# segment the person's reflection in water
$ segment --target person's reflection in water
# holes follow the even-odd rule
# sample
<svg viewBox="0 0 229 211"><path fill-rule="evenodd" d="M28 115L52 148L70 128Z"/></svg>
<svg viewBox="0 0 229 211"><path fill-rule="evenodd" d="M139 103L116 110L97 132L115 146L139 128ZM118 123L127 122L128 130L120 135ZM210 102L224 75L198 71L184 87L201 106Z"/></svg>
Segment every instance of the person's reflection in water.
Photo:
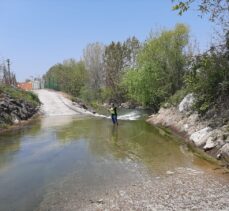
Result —
<svg viewBox="0 0 229 211"><path fill-rule="evenodd" d="M118 139L118 126L117 128L114 124L111 131L111 139L113 143L117 143Z"/></svg>

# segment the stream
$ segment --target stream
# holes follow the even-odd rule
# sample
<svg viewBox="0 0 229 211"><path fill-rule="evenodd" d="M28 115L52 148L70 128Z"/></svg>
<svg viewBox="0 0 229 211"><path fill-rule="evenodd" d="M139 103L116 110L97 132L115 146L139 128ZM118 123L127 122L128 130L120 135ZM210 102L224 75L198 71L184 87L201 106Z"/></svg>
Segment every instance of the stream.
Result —
<svg viewBox="0 0 229 211"><path fill-rule="evenodd" d="M44 117L35 120L22 129L5 133L0 136L0 211L61 210L229 210L229 175L221 172L216 165L205 160L193 153L185 143L164 130L147 124L143 118L139 118L142 114L132 112L119 116L119 126L113 126L110 119L78 115L72 116L62 116Z"/></svg>

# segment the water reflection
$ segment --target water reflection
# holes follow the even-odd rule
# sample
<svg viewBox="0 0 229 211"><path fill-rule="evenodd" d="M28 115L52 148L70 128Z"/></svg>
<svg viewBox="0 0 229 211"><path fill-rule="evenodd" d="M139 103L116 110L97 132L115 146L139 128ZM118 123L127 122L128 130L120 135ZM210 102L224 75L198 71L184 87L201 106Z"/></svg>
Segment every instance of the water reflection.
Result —
<svg viewBox="0 0 229 211"><path fill-rule="evenodd" d="M26 124L23 128L14 130L13 131L9 131L2 134L1 133L0 140L0 169L8 166L14 159L16 155L20 152L22 143L22 139L25 140L29 137L32 137L38 135L40 131L40 119L36 119L36 120L31 121L31 124L27 125Z"/></svg>
<svg viewBox="0 0 229 211"><path fill-rule="evenodd" d="M118 126L113 126L110 120L106 119L65 116L43 118L26 127L22 130L4 134L0 138L0 210L33 210L39 204L46 192L48 196L51 191L49 188L51 184L54 188L59 185L61 191L63 182L66 184L65 189L69 193L81 191L82 200L87 196L91 190L97 191L99 189L103 192L107 189L120 185L127 184L136 179L137 166L145 169L150 170L150 175L160 175L169 170L184 166L186 168L193 165L194 156L187 152L189 148L183 147L182 143L176 141L165 131L151 126L147 124L142 120L134 121L120 121Z"/></svg>
<svg viewBox="0 0 229 211"><path fill-rule="evenodd" d="M42 129L57 127L59 127L69 124L73 121L76 120L84 119L86 118L80 115L75 116L73 115L68 115L66 116L57 116L43 117L41 120L40 124Z"/></svg>
<svg viewBox="0 0 229 211"><path fill-rule="evenodd" d="M179 148L177 143L165 132L161 133L161 129L152 128L152 126L148 125L143 121L130 122L128 121L121 121L119 126L112 126L109 120L91 119L86 120L74 121L58 130L56 135L59 142L65 144L76 141L83 140L88 143L88 147L91 153L98 157L102 157L107 159L111 156L116 159L128 159L141 161L150 168L155 168L163 170L169 168L179 165L187 165L190 161L190 157L185 155Z"/></svg>
<svg viewBox="0 0 229 211"><path fill-rule="evenodd" d="M111 131L111 139L113 143L117 143L118 139L118 126L114 125L113 124Z"/></svg>
<svg viewBox="0 0 229 211"><path fill-rule="evenodd" d="M51 157L50 153L58 149L63 145L70 145L71 143L82 142L87 145L88 154L92 154L95 158L123 160L131 160L144 163L150 169L161 171L172 168L173 167L185 165L186 166L191 164L193 157L191 153L186 153L188 149L177 146L182 144L177 142L163 130L159 128L154 128L146 123L142 120L136 121L120 121L120 126L114 126L110 121L105 119L91 118L68 116L63 116L61 117L55 117L43 118L26 127L22 130L11 133L7 133L0 137L0 168L4 166L14 158L16 154L20 152L23 143L25 151L27 145L31 145L30 152L33 156L42 157L46 156ZM36 144L39 149L35 148Z"/></svg>

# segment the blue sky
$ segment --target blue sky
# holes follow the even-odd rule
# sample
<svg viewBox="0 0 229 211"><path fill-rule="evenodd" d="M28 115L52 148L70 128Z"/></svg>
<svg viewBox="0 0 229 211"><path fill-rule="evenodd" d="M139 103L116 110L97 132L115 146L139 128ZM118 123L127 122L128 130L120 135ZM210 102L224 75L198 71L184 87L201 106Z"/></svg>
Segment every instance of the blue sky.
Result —
<svg viewBox="0 0 229 211"><path fill-rule="evenodd" d="M87 44L97 41L108 45L111 41L123 41L130 36L135 36L142 41L146 39L151 31L162 28L170 28L174 27L176 23L185 23L190 27L191 35L198 41L201 50L207 49L212 38L213 26L207 19L200 19L197 12L193 10L182 16L171 10L172 6L171 0L0 0L0 27L0 60L10 58L12 63L11 68L16 74L18 81L22 81L31 76L41 76L53 65L66 59L71 58L80 59L83 50Z"/></svg>

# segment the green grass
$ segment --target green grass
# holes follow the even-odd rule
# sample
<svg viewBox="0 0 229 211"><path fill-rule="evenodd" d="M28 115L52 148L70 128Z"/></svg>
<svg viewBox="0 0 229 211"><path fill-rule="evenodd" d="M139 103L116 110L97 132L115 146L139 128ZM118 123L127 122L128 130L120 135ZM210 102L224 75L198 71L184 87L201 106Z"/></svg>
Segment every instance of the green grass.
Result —
<svg viewBox="0 0 229 211"><path fill-rule="evenodd" d="M16 100L21 100L31 104L34 106L38 106L40 103L38 96L34 93L29 91L25 91L11 86L5 85L0 85L0 96L4 93L9 95L12 98Z"/></svg>

